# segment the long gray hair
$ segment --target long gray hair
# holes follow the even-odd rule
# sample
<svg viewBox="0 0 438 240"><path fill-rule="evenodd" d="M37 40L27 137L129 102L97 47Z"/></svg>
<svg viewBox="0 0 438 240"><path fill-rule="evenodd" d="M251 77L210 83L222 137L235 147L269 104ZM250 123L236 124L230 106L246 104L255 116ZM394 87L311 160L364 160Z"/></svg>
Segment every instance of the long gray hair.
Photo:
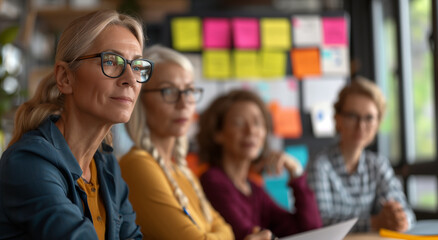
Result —
<svg viewBox="0 0 438 240"><path fill-rule="evenodd" d="M134 145L149 152L163 170L173 189L176 198L182 207L188 207L188 198L181 189L176 181L165 165L164 159L160 155L158 151L151 141L150 135L150 131L146 123L147 115L142 101L138 100L132 114L130 119L126 124L127 131L134 143ZM176 161L176 164L181 171L190 182L200 200L202 210L206 219L210 222L212 218L209 205L201 188L195 181L195 178L187 165L186 159L188 147L186 137L178 137L173 150L173 155ZM176 51L159 45L155 45L147 49L144 54L147 58L151 60L156 64L172 62L180 66L193 74L193 66L189 59Z"/></svg>

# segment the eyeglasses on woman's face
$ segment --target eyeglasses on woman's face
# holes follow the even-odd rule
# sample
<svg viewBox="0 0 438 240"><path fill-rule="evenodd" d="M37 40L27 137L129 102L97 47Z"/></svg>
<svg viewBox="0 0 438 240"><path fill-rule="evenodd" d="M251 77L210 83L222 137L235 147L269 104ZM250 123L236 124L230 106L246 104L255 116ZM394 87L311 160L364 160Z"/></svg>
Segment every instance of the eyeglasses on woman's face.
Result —
<svg viewBox="0 0 438 240"><path fill-rule="evenodd" d="M350 126L348 127L353 127L357 126L363 121L366 127L369 127L377 123L378 121L378 117L374 115L370 114L364 115L366 116L361 116L360 114L353 112L345 112L341 113L341 115L345 120L346 125Z"/></svg>
<svg viewBox="0 0 438 240"><path fill-rule="evenodd" d="M170 103L175 103L179 101L181 97L182 94L183 96L185 101L189 103L194 103L199 102L202 96L203 90L202 88L189 88L182 90L177 89L179 88L173 87L165 87L167 88L153 89L145 89L141 91L144 92L160 92L162 97L165 102Z"/></svg>
<svg viewBox="0 0 438 240"><path fill-rule="evenodd" d="M152 74L153 66L153 62L146 59L140 59L128 60L118 54L111 52L103 52L99 53L90 55L82 56L76 59L76 61L100 57L101 59L101 68L104 75L110 78L117 78L121 76L124 72L128 63L130 65L134 75L139 77L135 80L140 83L144 83L148 81Z"/></svg>

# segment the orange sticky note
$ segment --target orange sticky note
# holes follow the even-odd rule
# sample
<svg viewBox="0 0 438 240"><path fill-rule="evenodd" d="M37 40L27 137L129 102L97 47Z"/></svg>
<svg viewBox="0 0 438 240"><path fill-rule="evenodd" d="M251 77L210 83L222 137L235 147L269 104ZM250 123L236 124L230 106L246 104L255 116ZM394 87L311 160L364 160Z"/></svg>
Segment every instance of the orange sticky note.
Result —
<svg viewBox="0 0 438 240"><path fill-rule="evenodd" d="M287 107L289 108L284 108L276 102L269 103L269 108L272 115L273 124L274 130L274 134L281 137L290 138L298 138L302 136L302 127L300 115L298 108Z"/></svg>
<svg viewBox="0 0 438 240"><path fill-rule="evenodd" d="M320 53L317 48L303 48L301 49L295 49L291 50L292 67L294 76L297 78L302 78L308 76L317 76L321 75L321 66Z"/></svg>

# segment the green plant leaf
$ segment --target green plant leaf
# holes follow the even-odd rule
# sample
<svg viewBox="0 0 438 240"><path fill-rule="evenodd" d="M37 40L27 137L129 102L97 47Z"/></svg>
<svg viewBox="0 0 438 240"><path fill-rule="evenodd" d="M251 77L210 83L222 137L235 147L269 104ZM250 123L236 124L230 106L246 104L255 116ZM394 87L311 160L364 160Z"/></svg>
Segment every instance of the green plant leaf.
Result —
<svg viewBox="0 0 438 240"><path fill-rule="evenodd" d="M13 26L11 26L3 30L0 34L0 45L4 45L13 42L17 36L19 31L19 27L15 25Z"/></svg>

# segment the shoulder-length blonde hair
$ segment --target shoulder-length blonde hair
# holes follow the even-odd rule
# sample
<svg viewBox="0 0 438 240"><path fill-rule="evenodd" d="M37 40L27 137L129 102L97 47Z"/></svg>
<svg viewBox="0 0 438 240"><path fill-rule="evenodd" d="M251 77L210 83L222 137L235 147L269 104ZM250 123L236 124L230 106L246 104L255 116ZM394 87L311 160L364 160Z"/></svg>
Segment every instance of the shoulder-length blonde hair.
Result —
<svg viewBox="0 0 438 240"><path fill-rule="evenodd" d="M223 146L215 141L215 135L223 129L225 119L226 115L235 103L245 101L255 103L261 111L264 119L266 131L268 137L272 132L272 120L269 112L261 98L254 92L246 90L234 90L215 99L201 115L199 121L199 130L197 134L197 142L199 146L199 156L201 161L208 163L213 166L221 167L224 153L223 152ZM267 156L270 151L267 137L266 137L263 149L257 161Z"/></svg>
<svg viewBox="0 0 438 240"><path fill-rule="evenodd" d="M94 12L78 18L69 24L62 34L57 47L55 61L63 61L69 63L69 67L74 70L81 64L74 60L83 55L84 55L99 35L110 25L119 25L125 27L132 32L140 44L141 49L143 49L144 37L142 23L138 20L130 16L118 13L114 9ZM19 140L24 133L30 130L35 129L40 125L42 121L52 114L61 114L64 104L64 97L58 89L56 83L53 70L50 74L41 81L33 98L21 105L16 112L15 118L13 135L11 140L9 146ZM109 133L104 140L108 143L111 143L111 136Z"/></svg>

